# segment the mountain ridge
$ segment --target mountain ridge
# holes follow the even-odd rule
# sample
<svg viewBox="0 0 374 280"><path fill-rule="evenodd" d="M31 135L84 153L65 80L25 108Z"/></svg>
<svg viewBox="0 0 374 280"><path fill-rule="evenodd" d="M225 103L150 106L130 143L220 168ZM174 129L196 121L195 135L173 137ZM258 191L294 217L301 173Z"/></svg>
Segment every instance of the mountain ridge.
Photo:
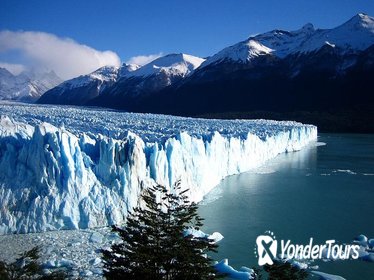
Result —
<svg viewBox="0 0 374 280"><path fill-rule="evenodd" d="M100 102L105 104L107 98L118 98L118 87L122 91L122 95L136 97L142 94L147 94L147 92L154 92L171 85L176 81L184 78L193 72L204 60L204 59L190 55L180 53L178 54L170 54L160 57L141 67L133 64L132 65L124 64L118 69L114 67L103 67L87 75L83 75L79 77L66 81L57 87L51 90L41 97L38 102L43 103L83 105L96 105ZM103 69L109 71L103 72ZM128 89L123 89L124 86Z"/></svg>
<svg viewBox="0 0 374 280"><path fill-rule="evenodd" d="M0 68L0 100L10 100L28 102L34 102L43 95L42 94L61 83L62 81L56 74L54 71L44 72L36 71L32 70L28 71L24 71L17 75L12 74L11 72L4 68Z"/></svg>
<svg viewBox="0 0 374 280"><path fill-rule="evenodd" d="M213 114L226 114L230 112L250 112L259 111L283 114L301 111L328 112L332 114L349 111L350 119L361 118L363 112L374 111L374 100L370 93L371 78L374 74L374 18L364 14L358 14L346 22L332 29L317 29L310 23L295 31L274 30L254 36L228 47L205 59L182 54L172 54L161 57L120 78L103 90L101 94L74 104L99 106L138 112L145 112L192 116L209 116ZM374 131L374 125L357 130L363 132ZM40 103L56 103L54 99L45 101L42 96ZM77 96L84 95L84 90L77 93ZM344 131L347 126L343 125L339 129ZM62 99L61 104L70 104ZM51 90L44 95L50 95Z"/></svg>

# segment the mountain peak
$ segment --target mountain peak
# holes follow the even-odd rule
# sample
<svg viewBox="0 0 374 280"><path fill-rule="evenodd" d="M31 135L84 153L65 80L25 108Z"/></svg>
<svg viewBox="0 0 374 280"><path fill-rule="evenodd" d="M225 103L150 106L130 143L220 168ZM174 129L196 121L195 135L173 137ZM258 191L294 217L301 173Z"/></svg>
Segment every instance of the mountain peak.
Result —
<svg viewBox="0 0 374 280"><path fill-rule="evenodd" d="M38 98L45 92L50 89L56 86L63 81L52 71L47 72L37 71L35 69L24 71L17 75L13 75L11 72L4 68L0 68L0 100L15 100L27 102L34 102Z"/></svg>
<svg viewBox="0 0 374 280"><path fill-rule="evenodd" d="M246 62L259 55L270 54L283 58L287 56L298 52L302 53L315 51L323 47L327 44L332 46L336 46L348 51L353 51L364 50L374 43L374 18L362 13L356 15L344 24L332 29L317 29L310 23L305 24L301 29L294 31L286 31L278 29L251 37L247 40L226 48L209 58L203 65L203 67L216 62L227 60L236 61L240 63Z"/></svg>
<svg viewBox="0 0 374 280"><path fill-rule="evenodd" d="M203 63L202 67L205 67L209 65L224 61L237 62L242 63L246 63L254 58L264 55L268 55L272 53L273 49L264 45L261 41L257 40L257 37L251 37L247 40L239 43L224 49L208 59Z"/></svg>
<svg viewBox="0 0 374 280"><path fill-rule="evenodd" d="M186 75L190 73L194 70L201 65L201 64L205 59L186 54L182 53L173 53L158 58L145 65L139 69L133 72L133 76L145 76L152 75L158 73L162 71L176 74L178 73L181 75Z"/></svg>
<svg viewBox="0 0 374 280"><path fill-rule="evenodd" d="M89 74L89 77L93 79L104 80L115 80L117 77L117 73L118 75L119 68L114 66L104 66L100 68Z"/></svg>
<svg viewBox="0 0 374 280"><path fill-rule="evenodd" d="M372 19L370 16L365 13L359 13L355 15L354 18L357 18L362 20L366 20L371 18Z"/></svg>
<svg viewBox="0 0 374 280"><path fill-rule="evenodd" d="M182 53L172 53L158 58L154 60L148 64L147 65L151 64L157 67L170 67L176 64L182 63L185 62L191 64L195 66L195 68L199 66L202 62L204 59L190 55Z"/></svg>
<svg viewBox="0 0 374 280"><path fill-rule="evenodd" d="M97 74L110 75L110 74L118 72L119 67L113 66L105 66L101 67L91 73L92 74Z"/></svg>
<svg viewBox="0 0 374 280"><path fill-rule="evenodd" d="M0 76L13 77L14 75L8 70L6 68L0 67Z"/></svg>
<svg viewBox="0 0 374 280"><path fill-rule="evenodd" d="M357 14L352 18L356 18L357 20L364 21L373 21L374 19L374 18L368 15L368 14L363 13L359 13Z"/></svg>
<svg viewBox="0 0 374 280"><path fill-rule="evenodd" d="M374 18L366 14L362 13L359 13L357 14L341 26L357 29L356 30L361 28L370 30L370 31L374 32Z"/></svg>
<svg viewBox="0 0 374 280"><path fill-rule="evenodd" d="M312 23L308 23L304 25L301 29L301 30L306 31L315 31L314 25Z"/></svg>
<svg viewBox="0 0 374 280"><path fill-rule="evenodd" d="M128 75L128 74L137 70L141 67L140 65L136 64L131 64L123 63L119 70L119 76L122 77Z"/></svg>
<svg viewBox="0 0 374 280"><path fill-rule="evenodd" d="M79 76L69 80L67 80L57 86L61 89L70 89L82 87L86 85L91 83L93 81L98 81L100 84L108 82L112 82L116 80L118 75L119 69L118 67L114 66L103 66L92 72L88 74Z"/></svg>

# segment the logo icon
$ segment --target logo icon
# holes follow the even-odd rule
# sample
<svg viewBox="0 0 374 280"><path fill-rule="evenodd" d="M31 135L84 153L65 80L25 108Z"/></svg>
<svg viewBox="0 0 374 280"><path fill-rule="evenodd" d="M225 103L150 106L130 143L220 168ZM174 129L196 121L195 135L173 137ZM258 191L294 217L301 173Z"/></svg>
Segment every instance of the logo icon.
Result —
<svg viewBox="0 0 374 280"><path fill-rule="evenodd" d="M275 259L286 260L290 260L295 259L299 261L302 260L313 260L317 259L330 260L337 260L358 259L360 256L360 245L356 243L357 244L340 244L333 240L326 240L324 244L315 244L312 236L309 240L309 243L305 244L295 244L290 241L292 240L279 240L279 254L277 254L278 242L273 232L267 230L263 235L259 235L256 240L256 245L254 248L254 252L258 260L258 266L269 265L273 265Z"/></svg>
<svg viewBox="0 0 374 280"><path fill-rule="evenodd" d="M273 233L274 232L266 231L264 235L261 235L257 237L256 242L257 247L258 265L261 266L266 265L264 264L272 265L275 258L277 254L277 241Z"/></svg>

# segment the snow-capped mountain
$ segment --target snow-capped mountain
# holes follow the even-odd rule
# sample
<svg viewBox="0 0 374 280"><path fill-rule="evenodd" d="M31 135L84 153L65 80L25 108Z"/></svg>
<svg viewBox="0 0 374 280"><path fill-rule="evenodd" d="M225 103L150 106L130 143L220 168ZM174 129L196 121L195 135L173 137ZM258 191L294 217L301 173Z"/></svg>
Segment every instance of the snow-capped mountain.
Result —
<svg viewBox="0 0 374 280"><path fill-rule="evenodd" d="M179 53L181 54L171 54L158 58L142 67L133 73L133 76L147 76L154 75L158 74L162 72L169 76L181 76L183 77L191 73L203 63L205 59L197 57L190 55Z"/></svg>
<svg viewBox="0 0 374 280"><path fill-rule="evenodd" d="M43 93L61 83L63 81L52 71L48 72L32 71L24 71L18 75L14 75L5 68L0 68L0 100L14 100L28 102L33 102L37 100Z"/></svg>
<svg viewBox="0 0 374 280"><path fill-rule="evenodd" d="M295 119L299 121L317 124L323 130L366 132L374 132L374 116L374 98L372 94L372 82L374 75L374 19L368 15L358 14L344 24L332 29L315 29L312 24L305 24L301 29L294 31L275 30L255 36L224 49L206 60L200 67L180 82L131 106L124 106L127 110L192 116L201 115L229 117L228 112L245 112L240 117L258 118Z"/></svg>
<svg viewBox="0 0 374 280"><path fill-rule="evenodd" d="M165 56L158 58L134 71L129 74L122 77L114 84L106 89L102 95L90 100L87 104L92 105L124 109L134 108L136 106L141 106L143 100L153 95L158 93L164 89L172 86L183 80L190 75L203 63L204 59L185 54L170 54Z"/></svg>
<svg viewBox="0 0 374 280"><path fill-rule="evenodd" d="M294 31L275 30L249 38L246 40L224 49L205 61L201 67L204 67L214 63L225 61L247 63L253 58L263 55L273 55L280 58L284 58L290 55L298 53L308 53L319 50L326 45L333 47L340 48L346 52L352 52L363 51L373 44L374 40L374 18L364 14L358 14L347 22L333 29L315 29L311 23L304 25L301 29Z"/></svg>
<svg viewBox="0 0 374 280"><path fill-rule="evenodd" d="M156 59L133 72L120 78L113 86L107 89L103 95L91 101L90 104L94 105L107 106L112 107L113 105L117 107L126 106L129 102L133 103L140 99L150 95L174 84L182 80L192 74L204 61L204 59L185 54L170 54Z"/></svg>
<svg viewBox="0 0 374 280"><path fill-rule="evenodd" d="M315 112L316 119L304 119L304 114L299 118L297 114L290 117L301 121L314 122L324 128L324 120L320 120L323 112L334 115L343 113L338 125L327 124L328 128L341 126L351 131L361 127L358 131L364 132L374 131L374 127L362 126L365 122L360 121L367 118L361 114L374 109L374 98L371 94L372 80L374 73L374 18L364 14L357 14L345 23L333 29L319 29L308 23L296 31L275 30L254 36L220 51L206 60L184 54L173 54L161 57L142 67L133 67L102 88L99 95L97 83L89 83L83 88L60 87L66 93L59 98L47 98L55 89L48 92L40 99L41 103L92 105L142 112L162 113L193 116L215 113L267 111L273 117L275 111L281 119L285 119L285 112L304 111ZM329 115L327 119L335 122L336 118ZM95 94L90 94L90 87L94 88ZM256 117L269 117L267 113Z"/></svg>
<svg viewBox="0 0 374 280"><path fill-rule="evenodd" d="M98 96L108 87L114 84L119 78L119 77L127 75L139 67L136 65L131 65L123 64L120 68L112 66L104 66L89 74L80 76L66 81L46 92L37 102L44 103L67 104L82 105L88 101Z"/></svg>
<svg viewBox="0 0 374 280"><path fill-rule="evenodd" d="M142 66L135 64L128 64L124 63L120 68L118 73L120 78L121 77L128 75L133 72L139 69Z"/></svg>
<svg viewBox="0 0 374 280"><path fill-rule="evenodd" d="M135 98L141 95L146 95L153 92L158 91L191 74L205 60L200 58L184 54L170 54L159 58L141 67L133 64L129 65L125 64L120 68L110 67L103 67L88 75L81 76L65 82L53 89L45 93L39 101L41 103L88 105L110 106L110 104L118 104L125 98Z"/></svg>

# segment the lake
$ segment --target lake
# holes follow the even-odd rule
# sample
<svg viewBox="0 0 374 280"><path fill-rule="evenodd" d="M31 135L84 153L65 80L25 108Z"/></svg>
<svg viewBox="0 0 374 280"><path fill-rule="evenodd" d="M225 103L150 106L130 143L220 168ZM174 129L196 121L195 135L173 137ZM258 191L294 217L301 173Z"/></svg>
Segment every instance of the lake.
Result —
<svg viewBox="0 0 374 280"><path fill-rule="evenodd" d="M317 144L313 144L299 152L283 154L268 162L265 166L249 172L227 178L206 197L199 207L199 213L205 220L204 231L210 233L218 231L225 237L219 244L219 253L213 255L214 259L229 258L229 264L238 269L243 265L249 267L257 266L257 259L254 253L256 238L268 230L273 231L278 240L282 239L286 240L291 239L292 243L307 244L312 236L316 244L324 244L326 240L334 239L340 242L350 242L360 234L364 234L370 238L374 238L374 135L344 134L320 134ZM374 263L357 261L314 262L319 265L319 271L339 275L347 279L374 279Z"/></svg>

